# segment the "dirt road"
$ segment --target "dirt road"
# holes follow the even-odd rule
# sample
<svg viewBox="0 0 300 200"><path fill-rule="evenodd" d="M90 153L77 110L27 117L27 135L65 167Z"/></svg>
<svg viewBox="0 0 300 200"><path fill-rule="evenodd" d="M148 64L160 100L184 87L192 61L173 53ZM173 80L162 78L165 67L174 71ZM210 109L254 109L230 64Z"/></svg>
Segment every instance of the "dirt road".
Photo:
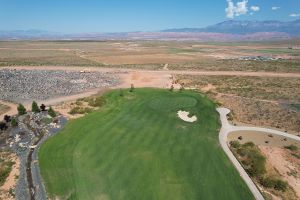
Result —
<svg viewBox="0 0 300 200"><path fill-rule="evenodd" d="M222 76L241 76L264 77L293 77L300 78L300 73L288 73L266 72L259 72L237 71L199 71L177 70L147 70L137 69L119 68L115 68L93 67L76 67L56 66L19 66L15 67L2 67L5 68L14 69L19 70L17 69L39 70L55 70L78 71L83 71L90 72L95 71L106 72L123 73L127 73L138 72L142 74L146 74L167 75L172 75L172 74L176 75L180 74L185 75L199 75Z"/></svg>
<svg viewBox="0 0 300 200"><path fill-rule="evenodd" d="M300 73L285 73L263 72L255 72L233 71L191 71L169 70L145 70L137 69L117 68L83 67L76 67L54 66L20 66L16 67L3 67L1 68L20 70L24 69L29 70L53 70L76 71L80 71L85 73L96 72L108 72L113 73L119 75L121 82L118 86L113 87L113 89L120 88L129 88L132 83L136 88L143 87L168 88L172 85L173 75L183 74L184 75L196 75L219 76L241 76L264 77L300 77ZM37 102L39 103L43 103L47 105L54 105L62 102L76 100L76 99L96 94L105 88L97 88L77 94L50 99L43 102ZM13 115L17 113L17 105L10 103L4 102L2 103L11 107L9 111L0 115L1 120L5 114L9 115ZM26 108L31 106L26 104Z"/></svg>

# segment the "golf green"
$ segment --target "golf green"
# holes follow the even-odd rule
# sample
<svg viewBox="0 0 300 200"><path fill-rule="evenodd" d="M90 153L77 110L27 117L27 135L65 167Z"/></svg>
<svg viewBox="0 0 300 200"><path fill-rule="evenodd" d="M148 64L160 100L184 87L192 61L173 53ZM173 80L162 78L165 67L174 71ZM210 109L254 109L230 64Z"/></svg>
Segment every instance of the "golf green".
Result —
<svg viewBox="0 0 300 200"><path fill-rule="evenodd" d="M230 200L253 199L253 196L221 148L218 142L218 132L220 127L218 114L215 110L215 105L205 96L192 91L184 91L172 92L160 89L136 89L132 92L115 90L106 93L104 97L106 101L105 105L97 111L75 120L71 120L61 132L47 141L41 148L39 152L39 162L43 179L50 198L91 200L95 199L106 200L117 200L121 199L132 200L177 200L181 199ZM197 116L198 121L191 123L182 121L177 115L178 110L189 111Z"/></svg>

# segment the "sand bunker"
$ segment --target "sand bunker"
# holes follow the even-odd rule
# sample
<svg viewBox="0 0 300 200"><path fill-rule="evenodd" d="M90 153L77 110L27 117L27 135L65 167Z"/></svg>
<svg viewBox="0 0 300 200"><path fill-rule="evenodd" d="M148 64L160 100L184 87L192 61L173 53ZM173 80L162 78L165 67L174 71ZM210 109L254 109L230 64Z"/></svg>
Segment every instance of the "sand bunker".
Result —
<svg viewBox="0 0 300 200"><path fill-rule="evenodd" d="M191 117L187 116L189 115L189 112L185 111L182 111L180 109L177 113L178 117L184 121L189 122L193 122L197 121L197 117L195 115Z"/></svg>

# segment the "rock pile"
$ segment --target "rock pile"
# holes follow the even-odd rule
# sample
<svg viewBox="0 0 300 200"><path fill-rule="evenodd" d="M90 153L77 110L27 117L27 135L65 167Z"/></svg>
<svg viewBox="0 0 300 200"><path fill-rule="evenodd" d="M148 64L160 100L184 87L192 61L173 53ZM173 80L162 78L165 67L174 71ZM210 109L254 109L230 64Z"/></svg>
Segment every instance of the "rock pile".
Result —
<svg viewBox="0 0 300 200"><path fill-rule="evenodd" d="M118 84L119 80L117 76L111 73L101 72L91 72L85 73L74 71L68 71L36 70L20 70L2 69L0 72L0 99L18 102L28 101L35 100L45 100L51 97L65 96L78 93L83 92L87 90L96 88L112 86Z"/></svg>

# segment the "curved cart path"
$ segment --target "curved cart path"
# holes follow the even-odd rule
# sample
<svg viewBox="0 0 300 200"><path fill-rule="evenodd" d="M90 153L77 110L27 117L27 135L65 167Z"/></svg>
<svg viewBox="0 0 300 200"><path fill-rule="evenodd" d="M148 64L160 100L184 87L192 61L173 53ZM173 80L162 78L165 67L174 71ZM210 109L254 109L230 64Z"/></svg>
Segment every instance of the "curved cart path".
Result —
<svg viewBox="0 0 300 200"><path fill-rule="evenodd" d="M264 199L262 195L259 190L249 176L235 157L229 148L227 139L229 134L232 132L237 131L256 131L264 133L268 133L280 136L283 136L290 139L295 140L300 142L300 137L283 132L276 130L265 128L256 127L238 126L233 126L228 122L227 117L227 116L230 112L230 110L226 108L217 108L218 113L219 112L222 125L219 135L219 141L223 149L240 174L241 178L242 177L257 200L262 200Z"/></svg>

